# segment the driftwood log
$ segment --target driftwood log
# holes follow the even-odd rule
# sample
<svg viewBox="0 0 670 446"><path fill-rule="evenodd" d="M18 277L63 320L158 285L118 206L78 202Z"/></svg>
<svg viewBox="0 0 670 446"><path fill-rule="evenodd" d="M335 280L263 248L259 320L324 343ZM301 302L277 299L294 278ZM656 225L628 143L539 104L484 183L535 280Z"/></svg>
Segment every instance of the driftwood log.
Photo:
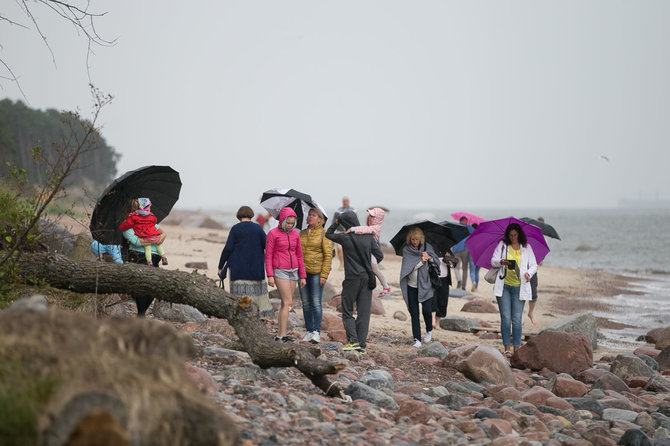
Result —
<svg viewBox="0 0 670 446"><path fill-rule="evenodd" d="M83 260L74 260L61 255L49 253L23 253L17 261L19 269L27 280L41 279L53 287L85 293L122 293L138 297L152 297L175 303L190 305L207 315L226 319L235 330L243 348L250 356L253 362L262 368L279 367L295 367L328 396L344 398L343 390L337 382L329 380L327 375L334 374L343 368L344 364L316 359L313 349L293 343L277 343L257 316L257 308L248 297L237 298L214 284L212 280L200 274L153 268L135 264L120 264Z"/></svg>

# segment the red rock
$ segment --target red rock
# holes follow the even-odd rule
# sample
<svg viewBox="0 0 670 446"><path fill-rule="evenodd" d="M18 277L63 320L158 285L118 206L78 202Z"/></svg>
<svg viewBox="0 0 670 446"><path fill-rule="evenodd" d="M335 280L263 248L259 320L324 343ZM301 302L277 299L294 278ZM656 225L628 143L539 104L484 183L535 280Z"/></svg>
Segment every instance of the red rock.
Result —
<svg viewBox="0 0 670 446"><path fill-rule="evenodd" d="M182 331L188 333L192 333L200 331L200 327L198 323L192 322L187 322L179 328Z"/></svg>
<svg viewBox="0 0 670 446"><path fill-rule="evenodd" d="M514 354L511 359L511 366L518 368L529 368L533 370L540 370L545 367L557 373L567 373L573 376L582 371L591 367L593 362L593 355L591 342L582 333L547 331L533 337Z"/></svg>
<svg viewBox="0 0 670 446"><path fill-rule="evenodd" d="M498 313L498 308L491 303L487 301L477 299L466 303L461 309L460 312L483 313Z"/></svg>
<svg viewBox="0 0 670 446"><path fill-rule="evenodd" d="M514 377L506 360L498 350L491 346L478 344L471 344L452 349L443 361L443 366L454 368L462 373L470 379L476 382L486 381L495 384L505 384L511 386L515 384Z"/></svg>
<svg viewBox="0 0 670 446"><path fill-rule="evenodd" d="M414 399L401 402L399 405L399 409L396 413L395 419L398 420L406 415L414 423L426 423L433 415L429 408L422 402Z"/></svg>
<svg viewBox="0 0 670 446"><path fill-rule="evenodd" d="M635 355L637 355L644 354L653 358L654 358L660 354L661 350L656 349L651 347L640 347L636 349L635 349L633 353Z"/></svg>
<svg viewBox="0 0 670 446"><path fill-rule="evenodd" d="M517 402L521 400L521 392L514 387L506 387L493 394L492 395L493 399L498 402L501 403L507 400L511 400Z"/></svg>
<svg viewBox="0 0 670 446"><path fill-rule="evenodd" d="M335 295L337 296L333 296L328 303L329 306L338 310L339 312L341 309L341 295Z"/></svg>
<svg viewBox="0 0 670 446"><path fill-rule="evenodd" d="M644 337L646 342L652 344L656 344L656 343L660 338L664 330L663 326L658 328L655 328L650 330L646 333Z"/></svg>
<svg viewBox="0 0 670 446"><path fill-rule="evenodd" d="M483 419L483 423L489 427L496 426L503 434L508 435L512 433L513 429L511 423L508 421L500 418L496 419L493 418Z"/></svg>
<svg viewBox="0 0 670 446"><path fill-rule="evenodd" d="M558 377L555 381L553 386L551 390L556 396L564 398L571 397L581 397L588 391L588 387L583 383L579 381L562 377Z"/></svg>
<svg viewBox="0 0 670 446"><path fill-rule="evenodd" d="M438 367L442 367L442 360L438 358L432 357L419 357L413 359L414 362L419 363L431 365Z"/></svg>
<svg viewBox="0 0 670 446"><path fill-rule="evenodd" d="M371 310L370 310L372 315L382 316L386 314L386 313L382 300L378 297L374 295L372 297Z"/></svg>
<svg viewBox="0 0 670 446"><path fill-rule="evenodd" d="M548 398L556 396L552 392L540 386L536 386L522 393L521 398L522 401L530 403L537 407L541 405L547 405L546 402Z"/></svg>
<svg viewBox="0 0 670 446"><path fill-rule="evenodd" d="M634 376L636 377L632 377L625 380L624 381L628 387L632 387L630 388L637 387L642 387L646 386L647 382L649 381L650 377L638 376Z"/></svg>
<svg viewBox="0 0 670 446"><path fill-rule="evenodd" d="M574 407L568 402L564 399L557 396L555 396L547 398L546 403L547 406L557 408L562 410L569 409L574 409Z"/></svg>
<svg viewBox="0 0 670 446"><path fill-rule="evenodd" d="M185 366L185 371L187 375L196 385L199 389L205 393L210 396L214 396L218 391L216 383L212 377L207 370L194 366L190 364L186 363Z"/></svg>
<svg viewBox="0 0 670 446"><path fill-rule="evenodd" d="M331 330L327 333L331 341L337 342L342 344L346 344L347 340L346 333L344 329L340 330Z"/></svg>
<svg viewBox="0 0 670 446"><path fill-rule="evenodd" d="M341 317L339 315L329 312L324 311L322 319L322 331L343 330L344 328Z"/></svg>
<svg viewBox="0 0 670 446"><path fill-rule="evenodd" d="M573 376L578 380L586 384L592 384L601 376L606 372L606 370L597 368L589 368Z"/></svg>

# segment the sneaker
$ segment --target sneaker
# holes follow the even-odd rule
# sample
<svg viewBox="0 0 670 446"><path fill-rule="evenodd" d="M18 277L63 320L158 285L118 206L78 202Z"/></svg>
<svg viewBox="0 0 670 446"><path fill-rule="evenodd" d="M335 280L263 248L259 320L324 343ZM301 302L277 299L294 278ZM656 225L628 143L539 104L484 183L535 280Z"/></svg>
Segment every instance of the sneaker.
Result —
<svg viewBox="0 0 670 446"><path fill-rule="evenodd" d="M314 335L314 332L307 332L301 340L307 342L312 340Z"/></svg>
<svg viewBox="0 0 670 446"><path fill-rule="evenodd" d="M315 331L311 333L312 337L308 340L312 343L316 344L320 343L320 333L316 331Z"/></svg>
<svg viewBox="0 0 670 446"><path fill-rule="evenodd" d="M283 341L283 337L279 336L275 336L274 339L276 341Z"/></svg>
<svg viewBox="0 0 670 446"><path fill-rule="evenodd" d="M293 342L294 340L294 338L292 336L286 335L282 337L283 342Z"/></svg>
<svg viewBox="0 0 670 446"><path fill-rule="evenodd" d="M474 283L471 288L471 292L475 292L477 291L477 287Z"/></svg>
<svg viewBox="0 0 670 446"><path fill-rule="evenodd" d="M166 256L162 256L161 262L162 260L162 265L168 265L168 261Z"/></svg>
<svg viewBox="0 0 670 446"><path fill-rule="evenodd" d="M413 347L417 348L421 348L422 346L422 344L420 340L416 339L415 340L415 341L413 345Z"/></svg>
<svg viewBox="0 0 670 446"><path fill-rule="evenodd" d="M379 293L378 297L382 297L388 295L390 292L390 287L388 288L383 288L383 290Z"/></svg>
<svg viewBox="0 0 670 446"><path fill-rule="evenodd" d="M423 342L426 343L430 343L432 339L432 331L428 331L425 335L423 339Z"/></svg>
<svg viewBox="0 0 670 446"><path fill-rule="evenodd" d="M359 348L357 350L358 353L362 355L368 354L367 353L367 352L365 348L359 346Z"/></svg>
<svg viewBox="0 0 670 446"><path fill-rule="evenodd" d="M356 350L360 349L360 347L359 343L347 343L343 348L343 350L348 351L352 350Z"/></svg>

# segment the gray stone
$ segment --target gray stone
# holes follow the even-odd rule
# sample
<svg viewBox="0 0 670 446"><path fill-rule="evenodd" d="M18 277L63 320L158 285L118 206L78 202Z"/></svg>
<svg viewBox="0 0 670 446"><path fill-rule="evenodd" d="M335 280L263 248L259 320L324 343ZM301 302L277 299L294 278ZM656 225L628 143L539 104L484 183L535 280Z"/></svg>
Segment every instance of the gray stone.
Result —
<svg viewBox="0 0 670 446"><path fill-rule="evenodd" d="M564 398L567 402L571 404L576 410L586 410L594 413L601 417L603 413L603 408L599 401L589 398L579 397L581 398Z"/></svg>
<svg viewBox="0 0 670 446"><path fill-rule="evenodd" d="M450 394L441 397L437 399L436 403L441 404L447 406L451 410L457 410L464 406L468 406L474 403L474 401L472 398L466 397L456 394Z"/></svg>
<svg viewBox="0 0 670 446"><path fill-rule="evenodd" d="M644 361L646 365L654 371L660 371L659 365L654 358L650 357L649 355L643 354L637 354L636 356L640 359Z"/></svg>
<svg viewBox="0 0 670 446"><path fill-rule="evenodd" d="M427 404L433 404L435 403L437 399L424 393L417 393L412 395L411 395L413 399L423 402Z"/></svg>
<svg viewBox="0 0 670 446"><path fill-rule="evenodd" d="M433 357L437 358L441 360L445 358L449 353L446 347L439 342L432 342L421 348L420 348L418 352L420 356L429 357Z"/></svg>
<svg viewBox="0 0 670 446"><path fill-rule="evenodd" d="M381 407L391 410L398 410L399 407L395 400L386 394L367 385L360 382L352 382L345 390L345 394L349 395L353 399L362 399Z"/></svg>
<svg viewBox="0 0 670 446"><path fill-rule="evenodd" d="M530 403L526 402L519 402L519 403L514 404L513 409L522 414L527 415L534 415L537 411L537 407L534 405Z"/></svg>
<svg viewBox="0 0 670 446"><path fill-rule="evenodd" d="M474 414L474 418L480 419L495 418L500 418L500 417L496 412L491 409L487 408L483 408L478 411Z"/></svg>
<svg viewBox="0 0 670 446"><path fill-rule="evenodd" d="M245 380L254 381L260 379L263 375L263 370L259 367L253 364L246 364L241 366L228 366L224 367L221 373L224 376L229 379Z"/></svg>
<svg viewBox="0 0 670 446"><path fill-rule="evenodd" d="M471 332L471 328L480 326L478 323L470 319L458 317L450 316L441 319L439 324L442 329L461 332Z"/></svg>
<svg viewBox="0 0 670 446"><path fill-rule="evenodd" d="M444 387L442 386L438 386L436 387L432 387L429 391L430 395L436 398L439 398L444 396L449 395L449 391Z"/></svg>
<svg viewBox="0 0 670 446"><path fill-rule="evenodd" d="M288 394L286 397L286 401L289 408L297 410L299 410L306 404L303 400L292 394Z"/></svg>
<svg viewBox="0 0 670 446"><path fill-rule="evenodd" d="M664 428L670 430L670 418L664 414L662 413L652 413L651 415L655 422L656 429L660 428Z"/></svg>
<svg viewBox="0 0 670 446"><path fill-rule="evenodd" d="M622 409L612 408L608 408L603 410L602 419L608 421L623 421L631 423L634 423L638 415L638 413L634 411Z"/></svg>
<svg viewBox="0 0 670 446"><path fill-rule="evenodd" d="M193 262L189 262L185 263L185 267L188 268L200 270L206 270L208 269L208 265L206 261L191 261Z"/></svg>
<svg viewBox="0 0 670 446"><path fill-rule="evenodd" d="M156 317L168 321L184 323L187 322L193 322L200 323L206 319L201 312L195 308L188 305L181 304L177 304L156 299L154 302L152 309L152 314Z"/></svg>
<svg viewBox="0 0 670 446"><path fill-rule="evenodd" d="M483 386L478 384L471 381L461 382L460 385L465 388L469 390L467 391L473 392L484 393L486 389L487 388ZM444 386L449 389L452 390L447 385L445 382Z"/></svg>
<svg viewBox="0 0 670 446"><path fill-rule="evenodd" d="M628 429L622 436L617 444L627 446L652 446L651 442L644 432L639 429Z"/></svg>
<svg viewBox="0 0 670 446"><path fill-rule="evenodd" d="M670 381L662 376L660 375L653 375L648 381L644 388L645 390L657 393L670 393Z"/></svg>
<svg viewBox="0 0 670 446"><path fill-rule="evenodd" d="M333 342L327 342L322 344L321 343L321 348L326 351L336 351L341 350L341 346L339 343Z"/></svg>
<svg viewBox="0 0 670 446"><path fill-rule="evenodd" d="M547 331L575 332L582 333L588 339L591 341L594 351L597 347L597 326L595 317L591 312L586 312L570 316L556 321L548 326L543 330L540 333Z"/></svg>
<svg viewBox="0 0 670 446"><path fill-rule="evenodd" d="M40 313L46 312L48 307L48 303L45 296L39 294L35 294L35 295L28 297L21 298L13 302L9 308L10 310L15 311L13 310L26 311Z"/></svg>
<svg viewBox="0 0 670 446"><path fill-rule="evenodd" d="M611 364L610 371L618 377L623 380L637 376L641 376L650 377L654 375L654 371L640 358L630 353L624 353L618 355Z"/></svg>
<svg viewBox="0 0 670 446"><path fill-rule="evenodd" d="M472 390L469 389L465 386L460 383L457 383L452 381L448 381L442 385L443 387L452 392L465 393L470 393ZM480 391L482 394L485 389L486 388L476 385L483 390Z"/></svg>
<svg viewBox="0 0 670 446"><path fill-rule="evenodd" d="M384 370L372 370L365 373L358 381L374 389L380 390L384 390L392 392L394 391L394 384L393 379L390 373Z"/></svg>

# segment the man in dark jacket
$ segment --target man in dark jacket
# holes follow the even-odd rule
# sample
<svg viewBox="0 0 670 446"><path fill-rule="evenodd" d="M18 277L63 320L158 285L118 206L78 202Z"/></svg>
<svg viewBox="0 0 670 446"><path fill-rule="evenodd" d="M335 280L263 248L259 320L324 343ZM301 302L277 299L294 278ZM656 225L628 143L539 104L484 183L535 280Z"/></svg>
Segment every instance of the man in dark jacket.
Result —
<svg viewBox="0 0 670 446"><path fill-rule="evenodd" d="M345 277L342 283L342 318L348 340L348 344L344 346L343 350L355 350L366 354L365 349L369 326L372 295L372 291L368 286L369 274L372 274L371 263L371 258L373 254L379 263L383 260L383 254L372 234L335 233L340 224L347 230L353 226L361 226L354 212L347 211L340 214L326 232L326 237L342 246L343 253ZM354 307L357 312L357 318L353 318Z"/></svg>

